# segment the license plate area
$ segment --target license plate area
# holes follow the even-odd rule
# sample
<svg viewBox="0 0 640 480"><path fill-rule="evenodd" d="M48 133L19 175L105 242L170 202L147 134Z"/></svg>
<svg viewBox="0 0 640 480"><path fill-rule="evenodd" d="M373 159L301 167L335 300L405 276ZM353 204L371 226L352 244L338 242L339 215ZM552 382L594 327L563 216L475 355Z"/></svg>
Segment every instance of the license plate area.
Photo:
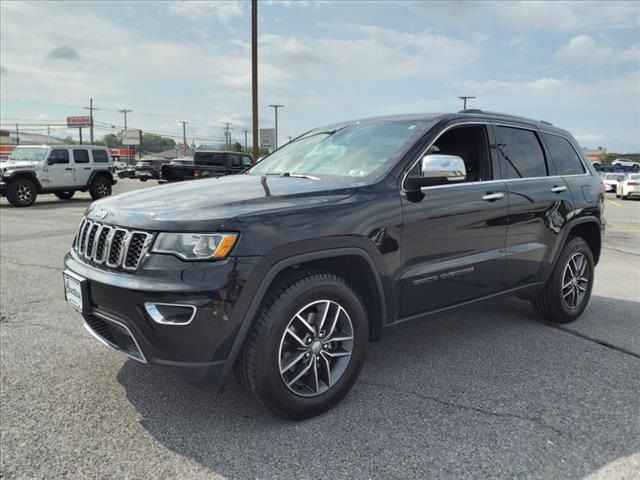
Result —
<svg viewBox="0 0 640 480"><path fill-rule="evenodd" d="M79 276L68 271L63 271L63 277L65 300L75 309L81 313L87 313L89 305L87 291L86 280Z"/></svg>

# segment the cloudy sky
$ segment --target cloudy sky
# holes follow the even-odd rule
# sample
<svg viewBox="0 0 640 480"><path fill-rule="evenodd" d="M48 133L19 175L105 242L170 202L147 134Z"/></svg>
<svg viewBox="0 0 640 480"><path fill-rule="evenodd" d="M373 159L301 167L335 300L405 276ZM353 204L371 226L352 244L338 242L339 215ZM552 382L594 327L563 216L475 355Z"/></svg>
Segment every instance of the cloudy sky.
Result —
<svg viewBox="0 0 640 480"><path fill-rule="evenodd" d="M318 125L345 119L403 112L450 112L462 108L458 95L473 95L472 107L512 113L549 121L572 131L583 146L621 152L640 152L640 2L531 2L367 2L259 1L260 127L273 127L273 103L286 104L279 117L280 141ZM0 3L1 39L0 67L2 123L60 122L68 115L81 115L93 96L101 135L119 129L124 122L117 110L126 107L134 111L128 115L129 128L180 134L179 120L188 120L188 138L200 141L223 139L223 122L232 122L234 138L243 141L243 130L250 128L250 4L237 1L219 2L17 2L5 0Z"/></svg>

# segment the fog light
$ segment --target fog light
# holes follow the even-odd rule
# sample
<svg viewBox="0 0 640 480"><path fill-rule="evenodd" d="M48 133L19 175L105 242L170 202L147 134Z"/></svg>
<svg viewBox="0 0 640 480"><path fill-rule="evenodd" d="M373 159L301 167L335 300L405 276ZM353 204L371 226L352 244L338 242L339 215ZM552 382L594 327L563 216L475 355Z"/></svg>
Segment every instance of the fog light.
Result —
<svg viewBox="0 0 640 480"><path fill-rule="evenodd" d="M195 306L191 305L146 302L144 305L147 313L156 323L166 325L188 325L194 318L197 310Z"/></svg>

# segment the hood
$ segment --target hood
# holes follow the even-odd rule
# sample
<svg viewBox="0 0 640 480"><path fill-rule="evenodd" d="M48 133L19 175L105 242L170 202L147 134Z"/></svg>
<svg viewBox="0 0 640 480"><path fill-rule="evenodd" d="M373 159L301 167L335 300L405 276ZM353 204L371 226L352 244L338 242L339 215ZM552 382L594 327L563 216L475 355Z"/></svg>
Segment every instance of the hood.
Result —
<svg viewBox="0 0 640 480"><path fill-rule="evenodd" d="M227 220L238 216L341 200L355 193L357 186L353 184L314 180L295 177L263 177L251 175L233 175L218 178L187 181L121 194L94 202L87 210L87 216L103 223L132 228L156 231L215 231Z"/></svg>
<svg viewBox="0 0 640 480"><path fill-rule="evenodd" d="M35 170L41 168L41 162L19 161L0 161L0 170L2 171L22 170Z"/></svg>

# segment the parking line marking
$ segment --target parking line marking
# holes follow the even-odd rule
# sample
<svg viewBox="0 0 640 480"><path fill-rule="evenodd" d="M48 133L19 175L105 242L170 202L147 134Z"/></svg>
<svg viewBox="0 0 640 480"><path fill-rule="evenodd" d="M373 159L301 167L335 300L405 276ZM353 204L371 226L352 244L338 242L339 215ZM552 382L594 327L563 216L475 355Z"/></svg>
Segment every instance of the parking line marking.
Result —
<svg viewBox="0 0 640 480"><path fill-rule="evenodd" d="M620 207L622 206L621 204L614 201L610 199L606 199L609 200L607 201L615 205Z"/></svg>

